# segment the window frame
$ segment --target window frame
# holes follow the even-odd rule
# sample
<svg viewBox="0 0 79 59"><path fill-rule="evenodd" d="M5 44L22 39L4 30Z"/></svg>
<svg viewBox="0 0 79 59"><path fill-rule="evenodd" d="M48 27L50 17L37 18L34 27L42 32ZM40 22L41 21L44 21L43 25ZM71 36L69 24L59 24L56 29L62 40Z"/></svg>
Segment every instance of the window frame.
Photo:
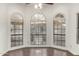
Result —
<svg viewBox="0 0 79 59"><path fill-rule="evenodd" d="M24 27L24 23L23 16L19 13L13 13L11 16L10 20L11 20L10 24L11 24L12 27L10 28L11 32L10 30L11 34L11 47L13 47L22 46L24 42L23 43L23 38L24 32L23 34ZM17 19L19 21L14 21L12 20L16 20L16 19L11 18L15 16L18 15L22 17L23 18L19 20L19 18ZM12 32L13 30L13 34ZM12 38L13 36L13 40Z"/></svg>
<svg viewBox="0 0 79 59"><path fill-rule="evenodd" d="M47 27L46 23L47 23L45 15L42 13L36 13L33 15L32 16L30 21L30 39L31 45L46 45L47 35ZM41 22L41 24L38 24L38 26L35 24L31 24L32 23L34 19L32 19L34 16L36 14L42 14L40 15L44 16L45 20L44 18L44 21L39 20L36 22ZM31 32L31 29L32 25L36 25L38 28L37 29L37 33L35 33L37 37L38 36L37 38L39 39L37 41L39 42L37 44L33 43L33 37L31 36L35 35ZM39 32L40 30L41 25L45 25L45 33L41 33ZM40 40L39 40L41 35L42 39L41 37L42 42L39 44ZM46 22L45 23L45 24L42 23ZM43 29L44 31L44 28Z"/></svg>
<svg viewBox="0 0 79 59"><path fill-rule="evenodd" d="M60 13L59 13L57 14L56 14L55 18L54 16L53 25L53 44L57 46L61 46L65 47L65 46L66 38L65 40L66 34L66 26L63 30L62 28L62 25L67 23L65 23L65 17L64 16L64 15ZM58 24L56 25L55 23L56 19L56 16L58 17L60 16L63 17L64 19L63 18L64 22L63 20L60 28L58 28L59 25ZM57 28L55 28L55 25L57 26ZM63 31L64 29L64 33L62 33ZM61 31L60 33L58 32ZM57 33L56 34L56 32L57 32ZM56 35L57 35L57 36L56 37ZM59 37L58 38L58 36L59 36ZM63 39L63 37L64 37L64 38ZM56 38L57 38L57 39L56 40ZM60 39L59 40L59 38L60 38ZM59 41L60 41L60 42L59 43ZM58 15L59 15L59 16L58 16Z"/></svg>

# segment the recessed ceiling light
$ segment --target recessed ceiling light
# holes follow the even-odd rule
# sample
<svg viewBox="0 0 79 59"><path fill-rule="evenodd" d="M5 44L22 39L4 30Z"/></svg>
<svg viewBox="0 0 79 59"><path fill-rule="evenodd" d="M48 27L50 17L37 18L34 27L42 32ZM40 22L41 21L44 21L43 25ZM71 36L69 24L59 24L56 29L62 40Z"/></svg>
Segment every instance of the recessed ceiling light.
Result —
<svg viewBox="0 0 79 59"><path fill-rule="evenodd" d="M38 9L38 5L36 3L34 6L35 9Z"/></svg>
<svg viewBox="0 0 79 59"><path fill-rule="evenodd" d="M42 6L42 3L39 3L39 7L41 10Z"/></svg>
<svg viewBox="0 0 79 59"><path fill-rule="evenodd" d="M36 9L41 9L42 7L42 3L38 3L40 4L35 4L34 7Z"/></svg>

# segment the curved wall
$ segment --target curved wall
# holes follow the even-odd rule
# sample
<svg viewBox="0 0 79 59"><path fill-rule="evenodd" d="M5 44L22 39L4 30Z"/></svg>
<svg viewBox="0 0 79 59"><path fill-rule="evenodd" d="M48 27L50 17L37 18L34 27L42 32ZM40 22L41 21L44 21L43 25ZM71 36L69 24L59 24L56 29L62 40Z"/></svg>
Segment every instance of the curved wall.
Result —
<svg viewBox="0 0 79 59"><path fill-rule="evenodd" d="M76 22L77 18L76 15L79 11L79 7L78 6L79 4L67 4L63 3L65 4L61 4L57 3L59 4L49 5L51 6L45 5L44 6L44 7L41 11L46 17L47 23L47 45L43 45L43 46L40 45L39 47L51 47L58 48L66 50L68 50L74 54L77 55L79 55L79 47L76 43L77 38L76 37L76 29L77 31L76 27L77 23L76 24L77 20ZM27 6L24 4L20 4L20 3L18 4L0 4L0 11L1 9L0 17L1 21L0 19L0 29L1 27L0 32L1 30L0 39L0 53L2 54L6 51L14 50L19 48L30 47L38 47L37 45L30 45L30 24L31 16L36 13L40 11L37 10L35 10L33 5ZM24 19L24 44L23 46L15 47L11 48L10 43L11 45L10 40L10 17L12 13L13 13L15 12L19 12L23 15ZM66 47L62 47L53 45L53 35L52 37L53 33L53 20L54 16L58 13L60 13L64 14L64 15L66 22L67 26L66 27Z"/></svg>

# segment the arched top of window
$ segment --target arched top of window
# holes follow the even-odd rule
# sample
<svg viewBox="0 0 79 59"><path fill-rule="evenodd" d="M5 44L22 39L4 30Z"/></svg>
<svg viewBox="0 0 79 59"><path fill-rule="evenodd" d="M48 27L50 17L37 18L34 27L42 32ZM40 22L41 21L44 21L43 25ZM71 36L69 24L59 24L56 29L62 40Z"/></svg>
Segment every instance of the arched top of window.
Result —
<svg viewBox="0 0 79 59"><path fill-rule="evenodd" d="M65 25L65 18L63 14L60 13L56 15L54 19L54 22L53 20L55 27L57 25L58 26Z"/></svg>
<svg viewBox="0 0 79 59"><path fill-rule="evenodd" d="M41 13L37 13L32 16L32 20L35 21L41 20L41 21L45 20L45 16Z"/></svg>
<svg viewBox="0 0 79 59"><path fill-rule="evenodd" d="M11 21L16 21L16 22L24 20L23 19L23 18L22 14L18 13L13 13L11 16Z"/></svg>
<svg viewBox="0 0 79 59"><path fill-rule="evenodd" d="M64 18L64 15L59 13L59 14L56 15L55 18L58 17Z"/></svg>

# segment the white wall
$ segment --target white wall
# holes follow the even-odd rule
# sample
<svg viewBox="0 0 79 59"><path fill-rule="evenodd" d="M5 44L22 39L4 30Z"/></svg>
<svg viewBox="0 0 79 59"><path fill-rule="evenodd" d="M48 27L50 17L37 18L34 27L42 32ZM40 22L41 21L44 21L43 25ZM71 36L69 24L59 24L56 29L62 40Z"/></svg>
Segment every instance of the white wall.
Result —
<svg viewBox="0 0 79 59"><path fill-rule="evenodd" d="M48 45L46 46L50 46L51 44L51 47L54 47L63 49L68 50L74 54L79 55L79 50L78 49L79 47L76 43L77 38L76 37L76 23L77 25L76 20L77 20L76 17L76 13L79 12L78 8L79 9L78 5L79 5L79 4L54 4L53 6L47 6L47 5L43 7L44 8L40 11L46 16L47 20L46 18L47 22L47 37ZM52 37L53 32L53 20L55 15L59 13L62 13L64 15L67 27L66 25L66 35L67 33L66 38L66 47L62 47L54 46L53 43L53 35ZM39 11L35 10L33 5L32 5L28 7L26 7L26 21L27 25L25 26L27 26L25 32L29 32L25 34L27 34L27 36L26 36L28 40L26 41L29 43L26 44L28 48L28 44L30 44L29 39L30 41L30 35L29 37L30 33L30 24L31 16ZM51 24L52 26L50 26ZM28 30L27 28L28 26Z"/></svg>
<svg viewBox="0 0 79 59"><path fill-rule="evenodd" d="M77 21L78 19L77 19L77 13L79 13L79 4L55 4L59 6L55 6L55 8L57 8L57 9L55 9L55 11L54 12L56 11L56 14L57 12L61 12L65 14L65 18L66 18L66 24L67 24L67 27L66 26L67 30L66 30L66 49L73 53L73 54L75 54L75 55L79 55L79 45L77 44ZM56 10L57 10L57 11Z"/></svg>
<svg viewBox="0 0 79 59"><path fill-rule="evenodd" d="M54 20L54 18L58 13L62 13L60 14L64 15L66 26L66 32L65 33L67 34L65 38L66 42L65 46L66 44L66 47L54 46L52 43L52 47L61 48L66 50L69 46L69 41L70 43L69 38L69 33L68 35L69 31L68 28L69 30L69 25L68 27L69 23L69 18L68 14L69 16L68 10L69 12L68 8L68 4L54 4L54 6L52 8L52 20ZM52 27L51 29L53 30ZM51 13L51 12L50 11L50 13Z"/></svg>
<svg viewBox="0 0 79 59"><path fill-rule="evenodd" d="M79 4L55 4L51 6L50 4L50 6L46 5L44 5L43 9L41 11L45 16L46 17L47 25L47 45L43 46L46 47L50 47L48 46L53 47L54 47L63 49L68 50L77 55L79 55L79 51L78 48L79 50L79 45L76 44L77 36L76 38L77 31L76 33L77 28L76 30L77 26L76 28L77 23L77 19L76 15L79 11L79 6L78 6ZM30 22L32 15L33 15L38 12L40 11L36 10L35 11L33 4L31 5L25 6L25 4L20 4L20 3L18 4L0 4L0 20L1 18L0 23L0 53L2 53L7 50L11 50L24 47L26 47L36 47L32 45L32 46L30 44ZM10 45L10 18L13 13L16 13L14 12L18 12L22 14L23 15L24 23L24 44L23 46L11 48ZM53 20L56 14L59 14L57 13L62 13L64 15L67 26L66 27L66 47L62 47L54 46L53 43Z"/></svg>
<svg viewBox="0 0 79 59"><path fill-rule="evenodd" d="M3 52L4 54L6 50L7 52L8 46L7 48L8 44L8 26L7 19L8 21L7 14L7 4L0 4L0 56Z"/></svg>
<svg viewBox="0 0 79 59"><path fill-rule="evenodd" d="M56 11L53 11L53 14L61 12L62 13L65 15L66 23L67 24L66 29L67 29L66 32L66 49L73 53L73 54L78 55L79 55L79 45L77 43L77 19L78 21L77 17L77 13L79 13L79 4L57 4L53 7L55 7L54 10ZM60 46L60 48L61 48L61 47Z"/></svg>
<svg viewBox="0 0 79 59"><path fill-rule="evenodd" d="M51 20L52 22L52 18L51 14L52 10L50 10L51 6L47 6L47 4L45 7L45 4L42 10L41 8L41 12L41 13L45 15L47 23L47 32L48 36L47 34L47 45L42 46L44 47L49 47L51 43L50 43L51 41L53 44L52 38L52 34L54 33L50 32L53 30L51 30L51 26L49 25L48 24L50 24L52 25ZM26 5L26 25L25 26L26 30L25 30L27 37L26 35L27 39L26 37L27 41L26 46L28 47L31 46L30 47L34 47L36 45L30 45L31 42L30 41L30 35L29 37L30 33L30 21L32 16L36 13L40 12L40 11L36 10L34 7L34 5L30 5L28 8ZM39 45L41 46L43 45ZM29 46L28 45L29 43Z"/></svg>
<svg viewBox="0 0 79 59"><path fill-rule="evenodd" d="M18 4L14 3L12 4L8 4L8 29L9 33L8 40L8 50L13 50L19 48L25 47L26 40L25 42L26 38L25 40L26 37L25 32L26 34L25 30L25 26L24 29L24 44L25 45L21 46L16 47L18 46L15 47L11 47L11 35L10 37L11 33L10 31L11 29L11 25L10 27L11 23L10 24L11 20L11 16L15 13L18 13L22 15L24 23L24 26L26 24L25 21L25 15L26 17L25 12L25 8L24 4L19 4L21 3Z"/></svg>
<svg viewBox="0 0 79 59"><path fill-rule="evenodd" d="M69 18L70 16L69 23L70 23L69 26L69 33L70 31L69 35L70 34L69 36L70 40L69 38L70 42L70 45L69 50L73 52L75 55L79 55L79 45L77 43L77 24L78 18L77 20L78 16L77 18L77 13L79 13L79 4L71 4L69 10L70 8L70 13L69 11L70 15Z"/></svg>
<svg viewBox="0 0 79 59"><path fill-rule="evenodd" d="M70 39L69 41L70 37L69 39L69 25L68 27L69 23L68 20L69 22L69 7L68 9L69 5L70 4L55 4L53 5L43 5L43 9L42 7L41 12L42 13L45 15L47 23L47 45L43 46L46 47L55 47L65 49L69 48L70 46ZM8 10L9 12L9 17L10 19L10 15L15 12L21 12L23 14L24 20L25 21L24 24L24 40L26 47L37 47L34 45L30 45L30 22L31 18L34 14L40 12L38 10L34 9L34 5L33 4L26 6L23 4L9 4ZM66 33L67 34L66 37L66 46L68 48L62 47L54 46L53 43L53 20L56 14L57 14L60 13L64 15L67 26L66 28L67 29L68 29L67 31L66 29Z"/></svg>

